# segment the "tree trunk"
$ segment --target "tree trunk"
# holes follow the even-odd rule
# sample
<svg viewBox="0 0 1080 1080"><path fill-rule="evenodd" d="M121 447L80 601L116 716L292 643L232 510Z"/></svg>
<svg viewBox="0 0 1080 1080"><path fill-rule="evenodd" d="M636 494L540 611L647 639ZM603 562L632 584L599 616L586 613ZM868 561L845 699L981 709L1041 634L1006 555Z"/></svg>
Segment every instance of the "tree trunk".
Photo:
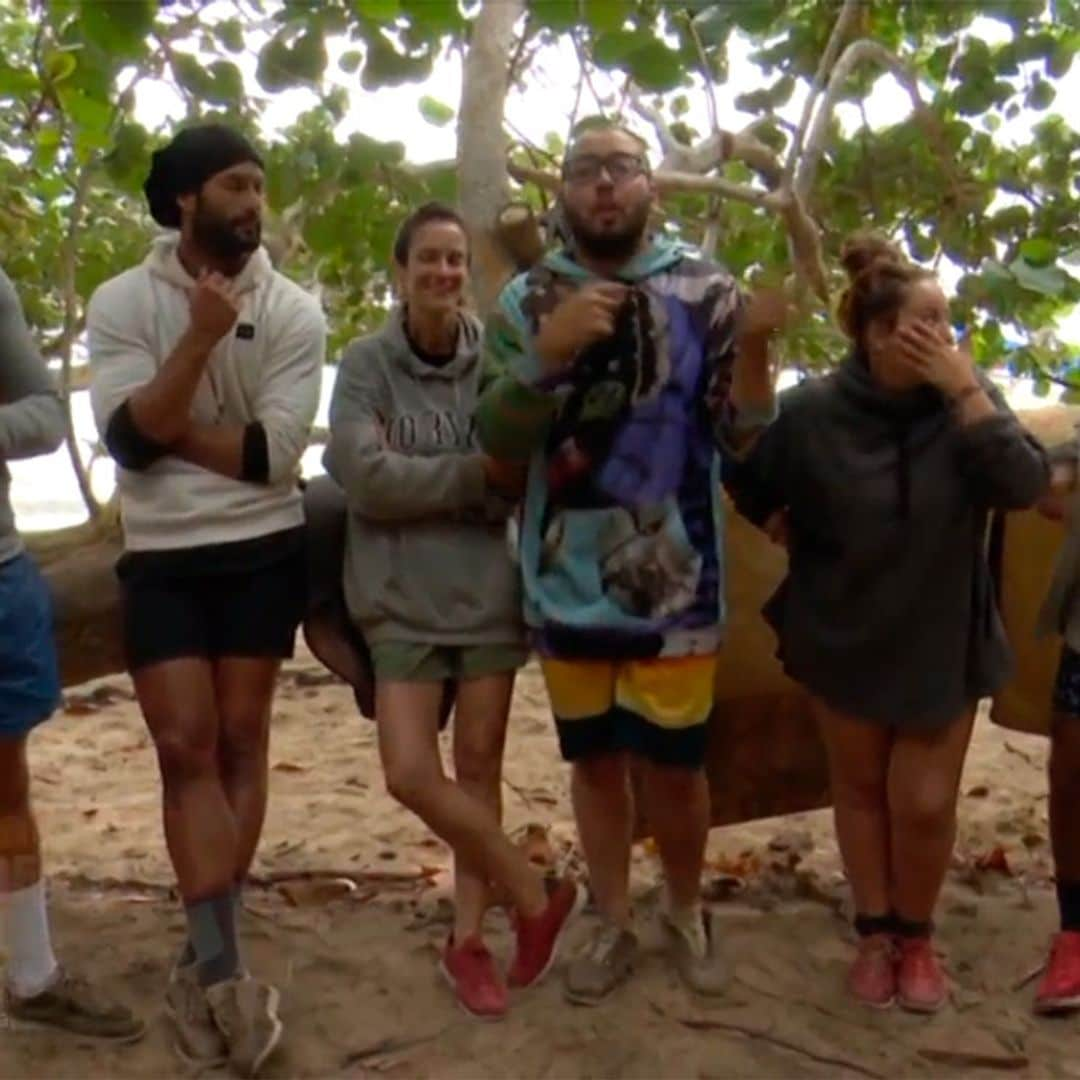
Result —
<svg viewBox="0 0 1080 1080"><path fill-rule="evenodd" d="M463 82L458 125L458 171L460 208L470 231L472 247L472 278L474 298L479 313L487 314L503 285L514 271L514 266L495 235L496 216L510 199L503 120L508 84L507 72L514 41L514 27L524 10L523 0L484 0L474 24L463 70Z"/></svg>

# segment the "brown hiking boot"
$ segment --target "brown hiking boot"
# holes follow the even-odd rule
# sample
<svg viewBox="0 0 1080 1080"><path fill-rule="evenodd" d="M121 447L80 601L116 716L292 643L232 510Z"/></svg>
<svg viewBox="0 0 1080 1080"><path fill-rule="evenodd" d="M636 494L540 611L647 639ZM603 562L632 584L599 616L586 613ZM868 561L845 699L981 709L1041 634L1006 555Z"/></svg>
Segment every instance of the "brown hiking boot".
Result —
<svg viewBox="0 0 1080 1080"><path fill-rule="evenodd" d="M637 956L638 940L634 934L606 920L599 927L584 948L567 967L564 980L564 996L574 1004L596 1005L630 976Z"/></svg>
<svg viewBox="0 0 1080 1080"><path fill-rule="evenodd" d="M228 1047L230 1066L237 1076L254 1078L281 1040L282 1025L277 1013L279 997L277 989L247 975L241 975L206 988L206 996L214 1021L224 1037Z"/></svg>
<svg viewBox="0 0 1080 1080"><path fill-rule="evenodd" d="M28 998L18 997L7 987L5 995L5 1003L8 1016L16 1022L57 1028L79 1035L125 1042L135 1042L145 1034L145 1024L124 1006L102 998L94 987L84 979L60 969L52 984L38 994Z"/></svg>
<svg viewBox="0 0 1080 1080"><path fill-rule="evenodd" d="M196 964L175 968L171 975L165 996L165 1010L174 1025L175 1032L174 1047L179 1057L191 1066L214 1067L228 1060L228 1047L212 1016L204 988L198 982Z"/></svg>

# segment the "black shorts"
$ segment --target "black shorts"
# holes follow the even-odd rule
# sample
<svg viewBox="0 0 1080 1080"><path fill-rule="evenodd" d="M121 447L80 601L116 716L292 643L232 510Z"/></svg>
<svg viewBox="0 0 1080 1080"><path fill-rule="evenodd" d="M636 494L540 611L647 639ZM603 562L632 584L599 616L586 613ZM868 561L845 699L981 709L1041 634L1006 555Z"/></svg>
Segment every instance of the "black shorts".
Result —
<svg viewBox="0 0 1080 1080"><path fill-rule="evenodd" d="M305 610L307 574L303 527L250 540L178 550L125 553L116 566L121 585L125 653L129 672L164 661L188 657L287 658L293 656L296 633Z"/></svg>
<svg viewBox="0 0 1080 1080"><path fill-rule="evenodd" d="M1053 692L1053 707L1055 712L1080 717L1080 654L1063 644Z"/></svg>

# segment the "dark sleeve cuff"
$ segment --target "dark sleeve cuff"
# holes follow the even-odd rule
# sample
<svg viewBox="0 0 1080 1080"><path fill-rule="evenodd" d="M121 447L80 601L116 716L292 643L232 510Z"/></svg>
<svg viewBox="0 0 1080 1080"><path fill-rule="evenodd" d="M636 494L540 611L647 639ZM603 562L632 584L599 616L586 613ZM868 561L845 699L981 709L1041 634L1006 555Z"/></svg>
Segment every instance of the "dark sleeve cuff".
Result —
<svg viewBox="0 0 1080 1080"><path fill-rule="evenodd" d="M246 482L265 485L269 483L269 449L265 429L261 422L256 421L247 425L244 430L242 449L241 479Z"/></svg>
<svg viewBox="0 0 1080 1080"><path fill-rule="evenodd" d="M169 453L169 448L146 436L137 426L132 415L129 401L125 401L113 413L108 423L105 434L105 445L112 458L123 468L133 471L143 471Z"/></svg>

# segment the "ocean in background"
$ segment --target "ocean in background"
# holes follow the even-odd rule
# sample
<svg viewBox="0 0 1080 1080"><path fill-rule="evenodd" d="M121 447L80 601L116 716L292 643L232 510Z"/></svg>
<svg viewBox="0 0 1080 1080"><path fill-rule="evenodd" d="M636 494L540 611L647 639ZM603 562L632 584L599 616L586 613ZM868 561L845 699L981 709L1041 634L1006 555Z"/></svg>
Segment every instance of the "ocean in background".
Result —
<svg viewBox="0 0 1080 1080"><path fill-rule="evenodd" d="M79 524L87 517L66 446L51 455L8 463L12 476L11 495L18 525L23 532L48 531ZM1030 409L1044 407L1056 401L1059 391L1048 397L1035 397L1030 379L1014 380L1005 375L995 377L1014 409ZM75 429L86 458L97 441L96 429L92 418L88 393L80 392L71 400ZM103 457L95 461L91 475L93 489L99 500L106 501L114 489L114 466L111 460ZM316 425L325 427L328 423L328 411L337 369L328 366L324 371L321 400ZM313 446L305 453L302 464L304 475L313 476L322 473L322 446ZM781 386L792 383L796 375L792 372L781 377Z"/></svg>

